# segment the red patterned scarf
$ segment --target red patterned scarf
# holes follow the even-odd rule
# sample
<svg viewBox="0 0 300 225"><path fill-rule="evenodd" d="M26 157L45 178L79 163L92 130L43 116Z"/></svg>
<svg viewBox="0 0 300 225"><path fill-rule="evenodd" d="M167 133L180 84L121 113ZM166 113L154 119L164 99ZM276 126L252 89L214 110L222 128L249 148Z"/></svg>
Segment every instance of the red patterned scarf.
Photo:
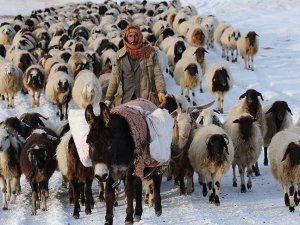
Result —
<svg viewBox="0 0 300 225"><path fill-rule="evenodd" d="M153 53L155 49L150 45L143 45L143 36L141 31L140 30L139 26L130 24L123 30L122 34L123 40L126 50L126 51L131 57L135 59L142 58L149 58L152 52ZM138 43L135 45L130 44L127 39L129 33L137 33L138 35Z"/></svg>

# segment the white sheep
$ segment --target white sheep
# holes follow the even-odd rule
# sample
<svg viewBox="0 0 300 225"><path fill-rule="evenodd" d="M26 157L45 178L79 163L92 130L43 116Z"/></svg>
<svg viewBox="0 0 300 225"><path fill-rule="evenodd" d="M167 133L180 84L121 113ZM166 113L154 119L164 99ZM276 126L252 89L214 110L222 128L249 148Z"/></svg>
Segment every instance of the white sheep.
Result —
<svg viewBox="0 0 300 225"><path fill-rule="evenodd" d="M11 45L14 37L16 33L14 29L11 25L7 24L6 24L0 27L0 44L7 45Z"/></svg>
<svg viewBox="0 0 300 225"><path fill-rule="evenodd" d="M233 143L231 139L226 132L222 128L215 125L209 125L204 128L201 128L196 131L195 135L188 151L188 156L191 164L195 172L199 173L200 180L202 184L207 184L209 189L209 202L220 206L220 201L219 197L220 191L220 182L223 175L228 171L233 160L234 154L234 150ZM203 195L207 194L204 190ZM216 191L213 194L213 188Z"/></svg>
<svg viewBox="0 0 300 225"><path fill-rule="evenodd" d="M231 26L230 26L226 28L222 34L220 39L222 50L222 52L225 51L225 53L227 61L229 61L229 50L231 53L231 58L233 63L238 61L237 60L238 51L237 48L237 42L238 40L241 36L239 29L237 29ZM234 52L236 53L234 57Z"/></svg>
<svg viewBox="0 0 300 225"><path fill-rule="evenodd" d="M284 193L284 197L285 205L289 207L289 212L294 212L295 208L295 198L299 198L299 194L297 197L297 186L299 189L300 179L300 134L287 129L277 133L272 139L270 146L269 155L270 157L271 171L276 180L282 185Z"/></svg>
<svg viewBox="0 0 300 225"><path fill-rule="evenodd" d="M195 98L195 93L194 91L197 86L201 83L200 71L200 67L197 61L194 60L190 58L185 58L178 61L175 67L174 73L174 77L176 84L178 84L181 88L181 94L185 96L190 103L189 91L192 90L192 94L193 98L192 103L193 101L193 105L196 105Z"/></svg>
<svg viewBox="0 0 300 225"><path fill-rule="evenodd" d="M211 15L203 18L201 22L201 25L206 28L207 32L207 48L213 48L214 46L214 32L218 24L218 20L213 16Z"/></svg>
<svg viewBox="0 0 300 225"><path fill-rule="evenodd" d="M209 91L216 96L216 97L218 101L218 105L217 110L223 113L224 95L225 94L229 91L230 91L233 85L233 79L231 75L230 71L227 65L223 64L213 64L208 70L206 75L206 79L207 89Z"/></svg>
<svg viewBox="0 0 300 225"><path fill-rule="evenodd" d="M224 127L225 129L232 139L234 147L234 159L232 164L233 172L233 186L237 187L237 182L235 170L236 164L239 170L241 182L241 192L244 193L246 192L245 181L245 172L247 168L248 174L248 178L247 187L250 191L252 188L252 165L258 160L261 150L263 143L263 139L259 125L251 115L247 113L244 113L237 119L232 122L225 123Z"/></svg>
<svg viewBox="0 0 300 225"><path fill-rule="evenodd" d="M268 165L268 160L267 151L268 147L270 144L271 140L276 133L285 129L289 128L293 123L291 110L288 105L287 102L283 101L276 101L271 104L267 105L263 107L263 112L265 115L266 126L266 130L263 137L264 137L264 165Z"/></svg>
<svg viewBox="0 0 300 225"><path fill-rule="evenodd" d="M97 78L94 73L88 70L83 70L78 73L78 74L74 84L72 92L72 96L74 101L80 108L85 109L87 105L92 104L99 104L100 101L102 96L102 89L98 79Z"/></svg>
<svg viewBox="0 0 300 225"><path fill-rule="evenodd" d="M216 42L222 47L222 44L220 40L223 33L225 29L228 29L226 28L230 27L230 25L226 23L219 23L214 32L214 41ZM222 48L222 56L221 54L222 58L225 58L225 50L226 49Z"/></svg>
<svg viewBox="0 0 300 225"><path fill-rule="evenodd" d="M0 63L0 94L4 95L6 108L10 107L14 108L15 107L14 102L14 97L18 91L20 91L22 87L22 80L23 72L16 66L11 62L1 58Z"/></svg>
<svg viewBox="0 0 300 225"><path fill-rule="evenodd" d="M74 78L66 73L61 71L51 73L48 78L48 81L45 88L45 94L48 99L52 102L56 104L58 109L57 114L60 118L60 120L67 119L68 117L68 106L69 102L71 99L71 95L72 87L74 82Z"/></svg>
<svg viewBox="0 0 300 225"><path fill-rule="evenodd" d="M255 31L250 31L244 35L238 40L237 44L237 48L240 54L244 59L245 65L245 69L254 70L253 63L253 59L254 55L258 52L259 47L259 43L258 36Z"/></svg>
<svg viewBox="0 0 300 225"><path fill-rule="evenodd" d="M204 109L204 110L200 112L199 116L197 117L196 122L197 126L199 124L205 127L211 124L214 124L218 126L223 127L223 125L222 123L215 113L215 111L211 109Z"/></svg>

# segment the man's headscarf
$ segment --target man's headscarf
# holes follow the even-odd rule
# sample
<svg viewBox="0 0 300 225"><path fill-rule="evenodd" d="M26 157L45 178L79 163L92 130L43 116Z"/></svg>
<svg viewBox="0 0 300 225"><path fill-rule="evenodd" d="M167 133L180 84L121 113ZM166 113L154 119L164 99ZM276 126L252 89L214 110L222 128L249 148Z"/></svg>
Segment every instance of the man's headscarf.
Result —
<svg viewBox="0 0 300 225"><path fill-rule="evenodd" d="M139 26L131 24L130 24L123 30L122 34L124 45L128 54L133 58L135 59L140 58L148 58L152 52L154 52L155 48L150 45L143 45L143 36ZM129 43L127 38L130 33L137 33L138 35L138 43L135 45L133 45Z"/></svg>

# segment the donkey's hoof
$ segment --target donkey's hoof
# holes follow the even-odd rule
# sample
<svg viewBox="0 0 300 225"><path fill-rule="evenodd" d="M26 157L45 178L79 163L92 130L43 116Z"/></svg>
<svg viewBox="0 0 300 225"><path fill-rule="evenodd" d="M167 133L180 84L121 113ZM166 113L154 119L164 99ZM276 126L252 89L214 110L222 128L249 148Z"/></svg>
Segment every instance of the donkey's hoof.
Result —
<svg viewBox="0 0 300 225"><path fill-rule="evenodd" d="M162 215L162 210L158 211L155 211L155 215L158 217Z"/></svg>

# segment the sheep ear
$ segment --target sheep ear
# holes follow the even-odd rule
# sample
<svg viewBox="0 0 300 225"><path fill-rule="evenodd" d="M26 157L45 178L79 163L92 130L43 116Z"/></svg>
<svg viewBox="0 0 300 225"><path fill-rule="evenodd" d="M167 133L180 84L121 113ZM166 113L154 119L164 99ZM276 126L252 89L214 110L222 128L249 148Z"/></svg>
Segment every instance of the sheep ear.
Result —
<svg viewBox="0 0 300 225"><path fill-rule="evenodd" d="M233 123L239 123L240 121L241 120L237 119L232 122Z"/></svg>
<svg viewBox="0 0 300 225"><path fill-rule="evenodd" d="M106 127L110 126L109 125L110 119L110 113L109 109L106 105L105 103L101 102L100 103L100 111L101 109L100 117L104 122Z"/></svg>
<svg viewBox="0 0 300 225"><path fill-rule="evenodd" d="M258 91L258 96L260 96L261 100L264 101L262 94L259 92Z"/></svg>
<svg viewBox="0 0 300 225"><path fill-rule="evenodd" d="M86 108L85 112L85 116L87 123L91 126L95 121L95 115L93 111L93 107L90 103Z"/></svg>
<svg viewBox="0 0 300 225"><path fill-rule="evenodd" d="M208 53L208 51L204 48L203 47L204 52Z"/></svg>
<svg viewBox="0 0 300 225"><path fill-rule="evenodd" d="M170 114L172 117L173 118L177 117L178 113L178 112L179 111L175 110Z"/></svg>
<svg viewBox="0 0 300 225"><path fill-rule="evenodd" d="M287 111L292 115L293 115L290 108L287 106Z"/></svg>
<svg viewBox="0 0 300 225"><path fill-rule="evenodd" d="M239 100L240 100L246 96L246 93L242 94L239 98Z"/></svg>
<svg viewBox="0 0 300 225"><path fill-rule="evenodd" d="M289 147L288 147L285 152L283 157L281 161L282 162L285 160L287 156L290 152L290 151ZM291 144L290 142L289 146ZM293 143L293 142L292 141L292 143Z"/></svg>
<svg viewBox="0 0 300 225"><path fill-rule="evenodd" d="M255 36L259 36L258 37L260 36L255 32L254 31Z"/></svg>
<svg viewBox="0 0 300 225"><path fill-rule="evenodd" d="M196 122L194 118L192 116L192 120L191 125L192 129L197 129L197 127L198 127Z"/></svg>
<svg viewBox="0 0 300 225"><path fill-rule="evenodd" d="M268 114L272 112L273 111L273 107L272 107L264 114Z"/></svg>

